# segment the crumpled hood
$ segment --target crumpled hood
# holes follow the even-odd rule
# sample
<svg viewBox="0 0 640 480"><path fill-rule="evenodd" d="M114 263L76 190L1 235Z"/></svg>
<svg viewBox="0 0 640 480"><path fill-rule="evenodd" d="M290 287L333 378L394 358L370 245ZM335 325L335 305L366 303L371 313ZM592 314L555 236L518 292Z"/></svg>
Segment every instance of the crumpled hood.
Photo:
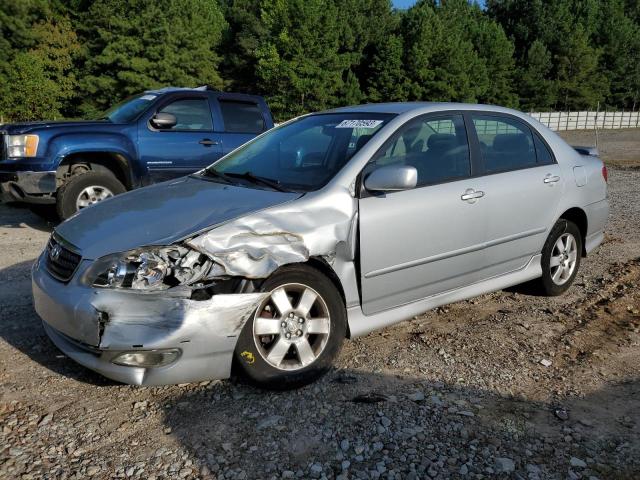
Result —
<svg viewBox="0 0 640 480"><path fill-rule="evenodd" d="M298 198L302 194L239 187L208 181L194 177L184 177L179 179L139 189L114 197L83 210L58 226L55 231L61 237L78 248L85 259L95 259L108 254L125 251L147 245L167 245L207 228L250 213Z"/></svg>
<svg viewBox="0 0 640 480"><path fill-rule="evenodd" d="M67 129L76 127L81 128L85 128L91 126L98 126L105 127L117 124L113 124L107 120L88 120L68 121L64 120L62 121L43 121L23 122L0 125L0 130L9 134L25 134L37 130L59 128Z"/></svg>

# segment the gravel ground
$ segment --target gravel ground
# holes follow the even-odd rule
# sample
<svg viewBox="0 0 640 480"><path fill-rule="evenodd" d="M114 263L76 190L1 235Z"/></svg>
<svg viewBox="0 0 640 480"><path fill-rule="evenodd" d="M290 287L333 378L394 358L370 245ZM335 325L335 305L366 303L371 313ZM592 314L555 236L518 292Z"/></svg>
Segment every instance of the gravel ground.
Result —
<svg viewBox="0 0 640 480"><path fill-rule="evenodd" d="M602 130L598 132L598 147L602 158L610 164L621 167L636 166L640 165L640 130L636 129L621 129L619 130ZM596 136L595 131L581 130L583 131L572 131L560 132L561 136L572 145L592 146L596 144Z"/></svg>
<svg viewBox="0 0 640 480"><path fill-rule="evenodd" d="M610 168L611 219L606 240L598 251L583 261L576 283L566 295L552 299L535 296L526 285L433 310L410 321L346 343L334 370L319 382L292 392L265 392L233 380L166 387L142 388L115 384L65 358L47 339L31 304L29 267L44 245L53 226L24 208L0 205L0 476L4 478L245 478L411 478L622 479L640 478L640 253L640 170L627 158L624 168ZM640 145L639 132L624 133L636 136L631 159Z"/></svg>

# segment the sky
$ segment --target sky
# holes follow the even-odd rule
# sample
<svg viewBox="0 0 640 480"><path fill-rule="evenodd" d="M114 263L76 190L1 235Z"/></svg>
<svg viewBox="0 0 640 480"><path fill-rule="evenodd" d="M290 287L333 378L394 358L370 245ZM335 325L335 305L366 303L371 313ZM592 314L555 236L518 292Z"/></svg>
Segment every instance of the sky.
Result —
<svg viewBox="0 0 640 480"><path fill-rule="evenodd" d="M417 2L415 1L417 0L392 0L393 4L396 8L405 9L410 7ZM478 0L478 3L482 6L484 5L485 1L486 0Z"/></svg>

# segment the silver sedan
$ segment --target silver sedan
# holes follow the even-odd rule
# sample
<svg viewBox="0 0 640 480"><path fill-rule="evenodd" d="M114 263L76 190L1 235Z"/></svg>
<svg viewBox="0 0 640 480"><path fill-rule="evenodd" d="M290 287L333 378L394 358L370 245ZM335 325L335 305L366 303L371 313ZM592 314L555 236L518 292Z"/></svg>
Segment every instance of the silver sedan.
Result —
<svg viewBox="0 0 640 480"><path fill-rule="evenodd" d="M275 127L197 174L120 195L82 211L58 227L33 269L34 304L52 341L72 359L106 376L127 383L151 385L228 378L233 367L260 386L283 388L305 384L327 371L345 338L354 338L442 305L536 279L540 292L558 296L570 287L584 257L602 242L608 213L606 169L594 149L571 146L525 113L498 107L460 104L402 103L348 107L304 116Z"/></svg>

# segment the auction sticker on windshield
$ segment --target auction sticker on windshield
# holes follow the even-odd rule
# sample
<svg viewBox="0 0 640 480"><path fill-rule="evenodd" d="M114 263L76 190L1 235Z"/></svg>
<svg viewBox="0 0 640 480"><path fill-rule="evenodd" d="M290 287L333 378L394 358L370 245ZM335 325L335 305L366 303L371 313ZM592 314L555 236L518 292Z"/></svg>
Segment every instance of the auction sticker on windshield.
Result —
<svg viewBox="0 0 640 480"><path fill-rule="evenodd" d="M375 128L384 122L381 120L344 120L337 125L336 124L336 128L368 128L370 129Z"/></svg>

